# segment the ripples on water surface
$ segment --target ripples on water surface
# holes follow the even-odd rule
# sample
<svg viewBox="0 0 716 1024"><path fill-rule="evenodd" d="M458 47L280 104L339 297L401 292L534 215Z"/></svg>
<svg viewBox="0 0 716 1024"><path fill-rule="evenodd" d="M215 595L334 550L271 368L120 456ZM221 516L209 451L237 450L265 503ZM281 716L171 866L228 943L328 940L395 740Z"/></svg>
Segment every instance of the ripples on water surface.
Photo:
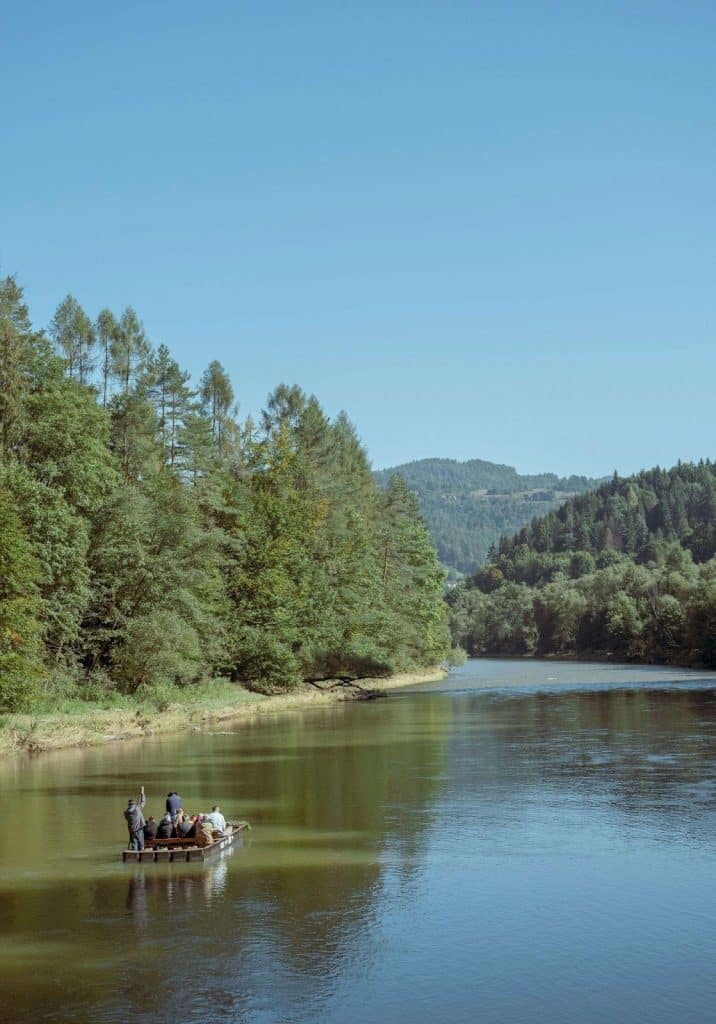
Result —
<svg viewBox="0 0 716 1024"><path fill-rule="evenodd" d="M232 735L195 735L14 761L1 769L0 981L3 1021L318 1022L500 1022L701 1024L714 1018L716 922L714 903L716 677L676 670L552 663L472 661L439 684L393 692L386 701L315 710L235 726ZM147 785L150 813L160 811L168 788L178 788L191 810L216 802L255 825L245 844L217 863L125 866L116 859L124 838L122 809L142 781Z"/></svg>

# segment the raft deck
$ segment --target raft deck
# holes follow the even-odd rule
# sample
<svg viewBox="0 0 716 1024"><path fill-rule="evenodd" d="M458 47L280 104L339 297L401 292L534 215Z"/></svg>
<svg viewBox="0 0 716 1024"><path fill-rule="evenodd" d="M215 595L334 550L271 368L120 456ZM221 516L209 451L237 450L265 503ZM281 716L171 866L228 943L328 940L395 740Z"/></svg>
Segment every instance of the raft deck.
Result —
<svg viewBox="0 0 716 1024"><path fill-rule="evenodd" d="M160 862L200 862L231 846L239 835L248 827L246 821L228 826L224 835L217 835L211 843L204 846L198 846L193 838L176 838L147 840L143 851L127 849L122 851L123 862L139 863Z"/></svg>

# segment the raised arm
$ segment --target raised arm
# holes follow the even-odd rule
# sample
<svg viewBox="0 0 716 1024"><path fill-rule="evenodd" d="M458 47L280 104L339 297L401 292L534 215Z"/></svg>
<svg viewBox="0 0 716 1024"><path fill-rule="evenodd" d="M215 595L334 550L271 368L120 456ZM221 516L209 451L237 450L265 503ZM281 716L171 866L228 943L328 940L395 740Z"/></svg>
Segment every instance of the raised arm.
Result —
<svg viewBox="0 0 716 1024"><path fill-rule="evenodd" d="M144 808L146 802L146 798L144 786L142 785L140 790L140 794L137 802L140 810Z"/></svg>

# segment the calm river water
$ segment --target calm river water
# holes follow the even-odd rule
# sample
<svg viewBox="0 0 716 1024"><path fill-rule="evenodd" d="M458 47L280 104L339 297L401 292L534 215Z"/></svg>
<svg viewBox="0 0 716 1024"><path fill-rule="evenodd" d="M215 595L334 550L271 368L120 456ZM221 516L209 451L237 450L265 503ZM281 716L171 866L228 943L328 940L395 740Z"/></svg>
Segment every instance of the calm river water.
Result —
<svg viewBox="0 0 716 1024"><path fill-rule="evenodd" d="M3 1021L152 1022L250 1022L515 1024L519 1022L700 1024L713 1019L716 984L716 676L678 670L532 662L470 661L441 683L392 692L386 700L313 710L228 727L230 734L198 734L15 760L0 767L0 1017ZM123 865L118 857L126 835L121 811L142 782L147 786L149 812L160 813L167 790L176 787L191 811L219 801L230 816L249 818L254 828L240 848L207 865Z"/></svg>

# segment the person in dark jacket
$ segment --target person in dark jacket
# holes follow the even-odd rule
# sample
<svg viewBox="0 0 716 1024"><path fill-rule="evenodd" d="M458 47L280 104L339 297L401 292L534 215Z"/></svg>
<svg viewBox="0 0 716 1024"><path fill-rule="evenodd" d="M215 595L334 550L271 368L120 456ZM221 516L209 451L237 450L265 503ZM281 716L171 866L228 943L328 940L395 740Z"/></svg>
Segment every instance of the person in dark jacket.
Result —
<svg viewBox="0 0 716 1024"><path fill-rule="evenodd" d="M154 816L149 816L144 827L144 834L145 844L147 840L152 840L156 838L158 829L158 824Z"/></svg>
<svg viewBox="0 0 716 1024"><path fill-rule="evenodd" d="M173 826L171 815L168 811L162 818L158 826L156 836L157 839L168 839L172 837Z"/></svg>
<svg viewBox="0 0 716 1024"><path fill-rule="evenodd" d="M173 825L176 820L177 815L183 804L182 798L175 792L173 791L168 793L166 801L166 811L171 815L172 823Z"/></svg>
<svg viewBox="0 0 716 1024"><path fill-rule="evenodd" d="M129 835L129 848L133 850L140 851L144 849L144 831L145 821L142 812L146 802L144 786L141 786L139 797L136 799L130 798L124 814L127 823Z"/></svg>

